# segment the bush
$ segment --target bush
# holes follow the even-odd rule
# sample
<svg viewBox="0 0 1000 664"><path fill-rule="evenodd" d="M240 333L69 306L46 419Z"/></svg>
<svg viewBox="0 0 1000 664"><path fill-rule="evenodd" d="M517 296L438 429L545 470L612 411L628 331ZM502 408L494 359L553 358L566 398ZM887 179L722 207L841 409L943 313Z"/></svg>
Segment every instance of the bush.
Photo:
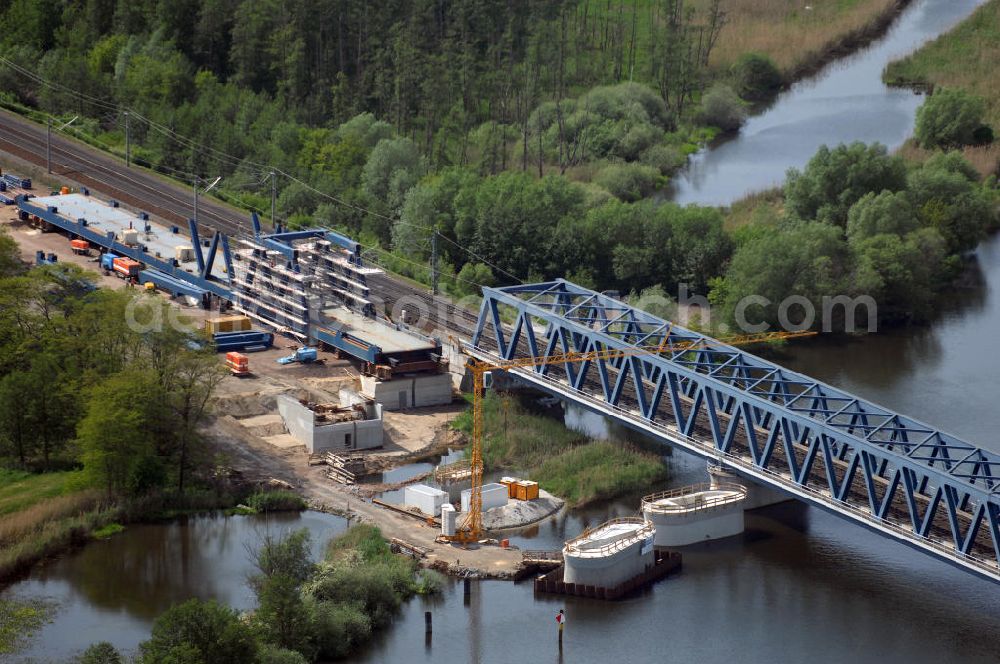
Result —
<svg viewBox="0 0 1000 664"><path fill-rule="evenodd" d="M153 625L151 639L139 645L143 664L173 664L180 661L189 664L243 664L254 661L257 651L257 643L251 627L243 622L235 611L216 602L194 599L173 606L157 618Z"/></svg>
<svg viewBox="0 0 1000 664"><path fill-rule="evenodd" d="M345 657L371 637L372 629L372 621L357 604L339 604L332 602L321 601L316 603L312 608L315 638L320 657L326 659L337 659Z"/></svg>
<svg viewBox="0 0 1000 664"><path fill-rule="evenodd" d="M703 95L699 117L702 123L716 127L726 132L737 130L742 124L746 116L746 110L738 95L728 86L719 84L713 87Z"/></svg>
<svg viewBox="0 0 1000 664"><path fill-rule="evenodd" d="M601 169L595 178L595 182L623 201L630 202L641 199L653 193L659 184L660 176L657 169L640 164L611 164Z"/></svg>
<svg viewBox="0 0 1000 664"><path fill-rule="evenodd" d="M489 266L479 263L468 262L464 265L457 276L456 281L456 294L461 295L479 295L481 292L481 286L492 287L496 282L492 271Z"/></svg>
<svg viewBox="0 0 1000 664"><path fill-rule="evenodd" d="M422 595L429 595L441 593L444 587L445 581L445 577L440 573L434 570L428 569L418 571L416 585L416 593Z"/></svg>
<svg viewBox="0 0 1000 664"><path fill-rule="evenodd" d="M817 220L842 226L846 225L849 208L869 192L900 191L906 188L906 168L901 158L894 156L889 156L885 147L877 143L869 146L859 141L848 145L841 145L831 149L823 145L800 173L796 168L789 171L785 187L786 205L792 215L803 220Z"/></svg>
<svg viewBox="0 0 1000 664"><path fill-rule="evenodd" d="M308 664L309 660L304 656L296 651L284 649L273 645L264 645L257 654L256 664Z"/></svg>
<svg viewBox="0 0 1000 664"><path fill-rule="evenodd" d="M847 226L847 236L851 242L882 234L903 235L917 229L919 221L907 193L883 191L879 194L871 193L865 195L849 210Z"/></svg>
<svg viewBox="0 0 1000 664"><path fill-rule="evenodd" d="M666 477L666 467L660 458L617 443L606 441L595 441L563 451L548 459L532 473L542 488L565 499L572 504L581 505L598 500L609 499L642 488L650 486Z"/></svg>
<svg viewBox="0 0 1000 664"><path fill-rule="evenodd" d="M783 83L783 77L777 67L768 56L756 53L745 53L732 66L731 71L736 92L744 99L751 101L762 101L770 98L779 90Z"/></svg>
<svg viewBox="0 0 1000 664"><path fill-rule="evenodd" d="M266 491L253 494L247 501L247 506L258 512L287 511L300 511L306 509L307 506L305 500L297 494L291 491Z"/></svg>
<svg viewBox="0 0 1000 664"><path fill-rule="evenodd" d="M80 657L76 659L77 664L122 664L124 660L120 653L116 650L112 644L107 642L99 642L88 647Z"/></svg>
<svg viewBox="0 0 1000 664"><path fill-rule="evenodd" d="M363 567L349 567L342 565L324 566L308 586L308 593L319 602L333 602L339 604L356 604L371 620L374 625L382 625L388 622L400 607L401 598L396 591L397 581L394 577L394 569L381 565L367 565ZM406 578L406 583L411 585L412 579ZM412 575L412 570L408 570L408 574Z"/></svg>
<svg viewBox="0 0 1000 664"><path fill-rule="evenodd" d="M988 145L994 142L995 138L993 129L988 125L982 125L973 132L973 145Z"/></svg>
<svg viewBox="0 0 1000 664"><path fill-rule="evenodd" d="M920 144L926 148L942 147L947 149L976 143L976 132L981 131L986 105L982 98L961 90L942 89L927 98L924 104L918 109L916 117L915 135ZM981 133L980 138L986 137Z"/></svg>
<svg viewBox="0 0 1000 664"><path fill-rule="evenodd" d="M640 162L644 165L655 168L664 176L671 174L683 166L686 162L686 156L673 147L661 144L657 144L649 147L640 155Z"/></svg>

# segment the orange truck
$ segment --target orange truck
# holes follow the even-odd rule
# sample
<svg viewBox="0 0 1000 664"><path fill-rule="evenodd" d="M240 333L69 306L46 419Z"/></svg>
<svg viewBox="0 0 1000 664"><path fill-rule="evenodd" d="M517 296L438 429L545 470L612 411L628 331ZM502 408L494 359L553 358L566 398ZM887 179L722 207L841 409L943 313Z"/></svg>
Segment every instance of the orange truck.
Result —
<svg viewBox="0 0 1000 664"><path fill-rule="evenodd" d="M113 260L113 271L122 278L127 279L137 279L142 266L138 261L125 257L118 257Z"/></svg>
<svg viewBox="0 0 1000 664"><path fill-rule="evenodd" d="M225 357L225 364L229 369L232 375L241 377L250 375L249 364L248 357L244 354L237 352L228 352Z"/></svg>

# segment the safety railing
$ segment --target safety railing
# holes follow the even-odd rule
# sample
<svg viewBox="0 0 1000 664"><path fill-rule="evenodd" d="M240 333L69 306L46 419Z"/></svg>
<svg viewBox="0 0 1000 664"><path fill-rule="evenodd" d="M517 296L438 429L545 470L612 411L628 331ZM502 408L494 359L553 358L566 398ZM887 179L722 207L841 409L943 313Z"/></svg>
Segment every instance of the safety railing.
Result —
<svg viewBox="0 0 1000 664"><path fill-rule="evenodd" d="M617 517L609 520L593 528L588 528L576 537L566 542L564 546L564 552L601 556L605 556L625 549L639 541L653 536L656 532L653 524L639 517ZM623 532L617 535L610 541L599 546L583 548L583 544L589 540L602 529L609 528L615 525L630 525L638 527Z"/></svg>
<svg viewBox="0 0 1000 664"><path fill-rule="evenodd" d="M679 513L703 510L735 504L745 500L748 494L746 487L736 484L728 483L713 485L709 483L701 483L664 491L648 495L641 499L642 512L648 511L658 513ZM672 499L683 498L693 496L695 500L668 502ZM710 496L698 495L712 492Z"/></svg>

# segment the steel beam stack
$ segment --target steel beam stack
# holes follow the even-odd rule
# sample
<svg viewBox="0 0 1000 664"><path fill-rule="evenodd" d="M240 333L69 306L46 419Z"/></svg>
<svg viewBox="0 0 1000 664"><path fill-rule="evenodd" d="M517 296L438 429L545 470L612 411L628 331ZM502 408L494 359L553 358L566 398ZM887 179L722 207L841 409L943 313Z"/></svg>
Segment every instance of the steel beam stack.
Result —
<svg viewBox="0 0 1000 664"><path fill-rule="evenodd" d="M362 312L371 312L369 290L365 282L366 275L372 271L361 264L360 254L344 245L358 246L341 236L319 229L266 234L261 231L259 221L254 214L253 223L255 232L253 236L241 238L234 253L234 308L251 317L275 327L307 342L316 341L316 326L323 322L323 312L330 307L343 306Z"/></svg>

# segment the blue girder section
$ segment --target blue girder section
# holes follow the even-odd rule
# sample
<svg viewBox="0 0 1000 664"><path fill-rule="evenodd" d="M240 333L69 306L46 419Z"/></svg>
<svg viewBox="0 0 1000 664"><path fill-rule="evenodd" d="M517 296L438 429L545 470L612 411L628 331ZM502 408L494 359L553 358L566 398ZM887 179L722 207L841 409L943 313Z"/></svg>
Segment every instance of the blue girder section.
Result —
<svg viewBox="0 0 1000 664"><path fill-rule="evenodd" d="M516 371L538 385L580 400L580 404L611 414L630 426L659 434L663 439L793 494L816 505L996 581L1000 579L1000 455L828 385L639 310L620 301L563 280L499 288L486 288L470 352L487 360L534 356L555 357L552 362ZM637 346L657 346L661 352L576 363L558 361L560 353L633 348ZM695 351L685 342L701 342Z"/></svg>
<svg viewBox="0 0 1000 664"><path fill-rule="evenodd" d="M147 267L178 280L190 284L199 291L207 291L231 301L234 296L228 285L196 275L177 268L170 262L156 257L139 248L122 244L116 240L114 232L100 233L87 226L84 220L71 221L63 217L55 210L34 204L30 200L18 199L18 207L22 213L36 216L48 223L68 233L86 240L119 256L125 256L142 263ZM197 256L200 249L197 242L191 239ZM227 267L231 268L231 262L227 260Z"/></svg>
<svg viewBox="0 0 1000 664"><path fill-rule="evenodd" d="M337 329L314 326L312 334L315 339L359 359L371 363L375 363L382 349L342 330Z"/></svg>

